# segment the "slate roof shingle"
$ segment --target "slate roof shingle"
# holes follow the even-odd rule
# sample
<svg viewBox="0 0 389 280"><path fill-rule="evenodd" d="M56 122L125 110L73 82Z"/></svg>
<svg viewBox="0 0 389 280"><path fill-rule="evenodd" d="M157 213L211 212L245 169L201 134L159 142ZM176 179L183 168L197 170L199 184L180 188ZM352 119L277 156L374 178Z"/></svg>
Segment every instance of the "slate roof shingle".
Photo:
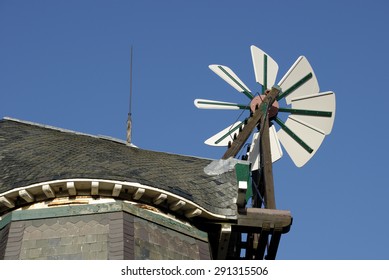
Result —
<svg viewBox="0 0 389 280"><path fill-rule="evenodd" d="M204 173L204 167L211 163L211 160L199 158L146 150L129 146L125 144L103 138L30 123L4 117L0 122L0 194L16 188L54 180L78 178L87 178L136 182L176 194L195 203L213 213L226 216L236 216L237 185L235 171L211 176Z"/></svg>

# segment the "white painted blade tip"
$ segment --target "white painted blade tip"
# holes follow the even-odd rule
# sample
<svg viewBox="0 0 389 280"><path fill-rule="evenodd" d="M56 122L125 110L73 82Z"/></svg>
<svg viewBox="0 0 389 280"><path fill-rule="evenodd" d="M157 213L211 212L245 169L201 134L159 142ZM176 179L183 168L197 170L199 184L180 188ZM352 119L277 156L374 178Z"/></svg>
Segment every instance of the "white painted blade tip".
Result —
<svg viewBox="0 0 389 280"><path fill-rule="evenodd" d="M314 151L310 153L307 151L294 139L287 133L281 128L277 133L278 138L281 143L292 160L297 167L301 167L312 158L322 143L326 135L321 130L314 127L303 122L295 117L289 116L285 124L292 131Z"/></svg>
<svg viewBox="0 0 389 280"><path fill-rule="evenodd" d="M217 68L222 67L228 69L230 68L224 65L216 64L212 64L208 66L210 69L214 71L214 69L219 69Z"/></svg>
<svg viewBox="0 0 389 280"><path fill-rule="evenodd" d="M285 97L285 100L288 105L290 104L292 99L299 97L303 95L311 94L320 92L319 85L315 74L312 67L309 62L304 56L300 56L289 69L279 82L278 84L282 89L283 91L287 91L289 89L302 79L308 74L311 73L312 77L304 82L304 83L299 85L299 87L294 89L290 94Z"/></svg>
<svg viewBox="0 0 389 280"><path fill-rule="evenodd" d="M232 136L228 136L224 137L225 138L221 140L222 137L231 132L232 133L239 124L240 126L241 122L239 121L231 125L230 125L221 131L212 136L206 140L205 141L204 143L211 146L228 146L228 143L232 141Z"/></svg>
<svg viewBox="0 0 389 280"><path fill-rule="evenodd" d="M240 105L235 103L220 101L204 99L196 99L195 102L195 106L200 109L214 109L233 110L238 110L240 109Z"/></svg>

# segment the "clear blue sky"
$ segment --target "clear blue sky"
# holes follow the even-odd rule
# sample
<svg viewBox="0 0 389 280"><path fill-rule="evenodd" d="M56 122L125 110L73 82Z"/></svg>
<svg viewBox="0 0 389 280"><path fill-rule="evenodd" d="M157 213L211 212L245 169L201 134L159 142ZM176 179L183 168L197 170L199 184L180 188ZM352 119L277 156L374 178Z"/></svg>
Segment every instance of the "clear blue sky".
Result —
<svg viewBox="0 0 389 280"><path fill-rule="evenodd" d="M300 55L305 55L313 66L322 91L333 90L337 97L337 110L334 128L312 160L302 168L296 168L286 153L274 166L277 208L292 211L294 221L291 231L282 237L278 255L278 259L389 259L389 225L388 134L387 115L389 96L384 85L389 77L389 34L388 1L365 1L162 1L97 1L16 1L0 0L0 117L8 116L92 134L99 134L125 139L129 92L130 46L134 45L133 104L133 142L141 148L216 159L222 156L224 149L204 146L203 141L235 120L239 113L196 109L193 104L195 97L235 102L246 102L246 97L238 93L208 69L209 64L223 64L231 67L252 90L260 90L255 82L250 53L250 45L256 45L272 56L280 65L278 81Z"/></svg>

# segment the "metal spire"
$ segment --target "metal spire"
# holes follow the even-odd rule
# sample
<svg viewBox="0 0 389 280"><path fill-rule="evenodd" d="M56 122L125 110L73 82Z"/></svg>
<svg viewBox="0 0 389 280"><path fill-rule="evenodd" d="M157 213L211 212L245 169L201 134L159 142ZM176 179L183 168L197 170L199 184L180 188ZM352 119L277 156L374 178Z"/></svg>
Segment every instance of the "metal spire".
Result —
<svg viewBox="0 0 389 280"><path fill-rule="evenodd" d="M132 68L133 60L133 46L131 46L130 57L130 90L129 105L129 109L127 121L127 129L126 140L127 144L131 144L132 142L132 80L133 66Z"/></svg>

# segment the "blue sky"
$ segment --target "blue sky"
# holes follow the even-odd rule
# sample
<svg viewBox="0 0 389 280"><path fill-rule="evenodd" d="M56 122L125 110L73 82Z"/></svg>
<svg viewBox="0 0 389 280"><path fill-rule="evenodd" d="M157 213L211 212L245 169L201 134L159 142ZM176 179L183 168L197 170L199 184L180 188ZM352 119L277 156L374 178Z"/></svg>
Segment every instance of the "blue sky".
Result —
<svg viewBox="0 0 389 280"><path fill-rule="evenodd" d="M256 45L274 58L280 67L277 82L301 54L307 57L316 73L321 91L333 90L336 94L337 109L334 128L312 160L302 168L296 168L286 153L273 167L275 182L277 208L291 211L294 219L291 231L282 238L278 253L278 259L389 259L388 216L389 208L388 149L387 109L389 98L384 86L389 76L389 45L388 18L389 4L385 1L249 1L150 1L119 0L113 1L16 1L0 0L0 117L7 116L87 133L105 135L125 140L129 95L130 45L134 46L133 75L133 142L140 148L217 159L223 155L225 149L205 146L203 141L235 120L239 112L200 110L194 107L193 102L196 97L242 103L247 101L245 96L237 92L208 69L209 64L223 64L229 66L254 91L260 90L255 82L249 45Z"/></svg>

